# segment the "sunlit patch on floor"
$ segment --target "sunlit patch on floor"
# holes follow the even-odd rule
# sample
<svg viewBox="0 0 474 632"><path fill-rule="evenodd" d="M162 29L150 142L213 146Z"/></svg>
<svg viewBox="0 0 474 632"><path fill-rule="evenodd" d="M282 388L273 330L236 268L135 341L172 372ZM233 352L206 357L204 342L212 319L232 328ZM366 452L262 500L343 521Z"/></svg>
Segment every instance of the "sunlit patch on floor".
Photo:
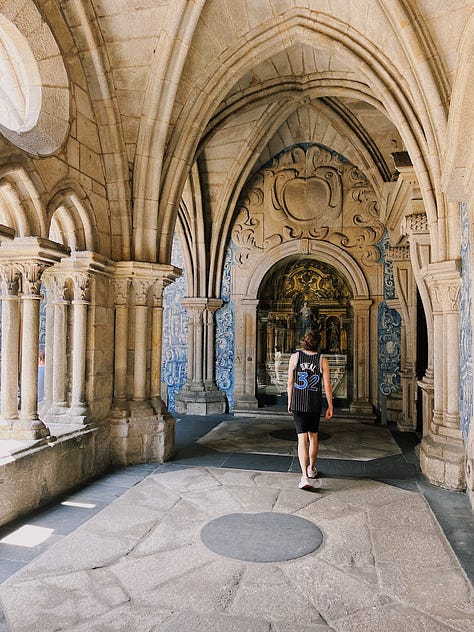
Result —
<svg viewBox="0 0 474 632"><path fill-rule="evenodd" d="M0 540L0 543L25 547L29 548L33 548L45 542L51 535L54 531L54 529L29 525L24 525L6 536Z"/></svg>

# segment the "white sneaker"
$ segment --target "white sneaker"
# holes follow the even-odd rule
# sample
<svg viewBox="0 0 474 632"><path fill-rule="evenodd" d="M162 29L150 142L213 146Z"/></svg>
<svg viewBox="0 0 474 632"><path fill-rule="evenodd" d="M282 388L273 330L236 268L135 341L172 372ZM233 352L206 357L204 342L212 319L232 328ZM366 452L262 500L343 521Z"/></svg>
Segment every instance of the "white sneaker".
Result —
<svg viewBox="0 0 474 632"><path fill-rule="evenodd" d="M299 489L306 490L312 490L313 488L307 477L303 476L302 476L300 481L298 485Z"/></svg>
<svg viewBox="0 0 474 632"><path fill-rule="evenodd" d="M309 465L307 468L307 477L313 479L317 478L318 477L318 473L316 469L317 468L311 468Z"/></svg>

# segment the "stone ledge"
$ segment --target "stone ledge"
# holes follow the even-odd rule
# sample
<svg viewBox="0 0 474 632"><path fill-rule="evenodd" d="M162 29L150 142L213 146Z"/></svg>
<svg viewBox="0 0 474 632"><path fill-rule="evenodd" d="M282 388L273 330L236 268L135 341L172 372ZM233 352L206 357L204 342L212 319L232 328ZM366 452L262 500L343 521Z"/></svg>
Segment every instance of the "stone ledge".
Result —
<svg viewBox="0 0 474 632"><path fill-rule="evenodd" d="M48 502L60 494L92 478L110 467L109 434L101 427L74 428L50 424L50 430L55 435L39 441L0 441L1 456L0 461L0 475L2 483L0 489L0 525L6 524L21 515L34 510Z"/></svg>

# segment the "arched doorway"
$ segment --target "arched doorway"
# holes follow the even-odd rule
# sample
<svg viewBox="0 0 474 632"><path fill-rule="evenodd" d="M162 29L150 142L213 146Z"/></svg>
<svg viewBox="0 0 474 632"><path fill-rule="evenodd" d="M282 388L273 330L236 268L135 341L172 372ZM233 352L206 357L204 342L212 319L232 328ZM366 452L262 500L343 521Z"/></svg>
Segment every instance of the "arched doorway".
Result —
<svg viewBox="0 0 474 632"><path fill-rule="evenodd" d="M321 333L321 349L329 361L335 406L346 408L350 404L353 375L352 365L353 357L353 313L351 305L352 293L344 277L332 266L325 262L303 257L290 257L275 264L267 273L261 283L258 294L259 302L257 312L257 381L259 404L286 403L286 380L289 357L299 345L300 339L309 328Z"/></svg>

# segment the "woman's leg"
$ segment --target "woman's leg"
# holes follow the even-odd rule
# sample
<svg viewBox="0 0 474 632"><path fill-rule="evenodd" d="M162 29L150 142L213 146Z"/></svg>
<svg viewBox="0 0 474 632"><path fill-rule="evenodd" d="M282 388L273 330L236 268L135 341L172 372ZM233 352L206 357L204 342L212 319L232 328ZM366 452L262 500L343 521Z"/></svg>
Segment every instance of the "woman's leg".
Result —
<svg viewBox="0 0 474 632"><path fill-rule="evenodd" d="M316 470L315 464L319 449L319 436L318 432L308 432L309 440L309 464L312 469Z"/></svg>
<svg viewBox="0 0 474 632"><path fill-rule="evenodd" d="M300 465L302 472L302 474L305 478L307 475L307 469L309 457L308 446L308 433L304 432L297 434L298 440L298 456Z"/></svg>

